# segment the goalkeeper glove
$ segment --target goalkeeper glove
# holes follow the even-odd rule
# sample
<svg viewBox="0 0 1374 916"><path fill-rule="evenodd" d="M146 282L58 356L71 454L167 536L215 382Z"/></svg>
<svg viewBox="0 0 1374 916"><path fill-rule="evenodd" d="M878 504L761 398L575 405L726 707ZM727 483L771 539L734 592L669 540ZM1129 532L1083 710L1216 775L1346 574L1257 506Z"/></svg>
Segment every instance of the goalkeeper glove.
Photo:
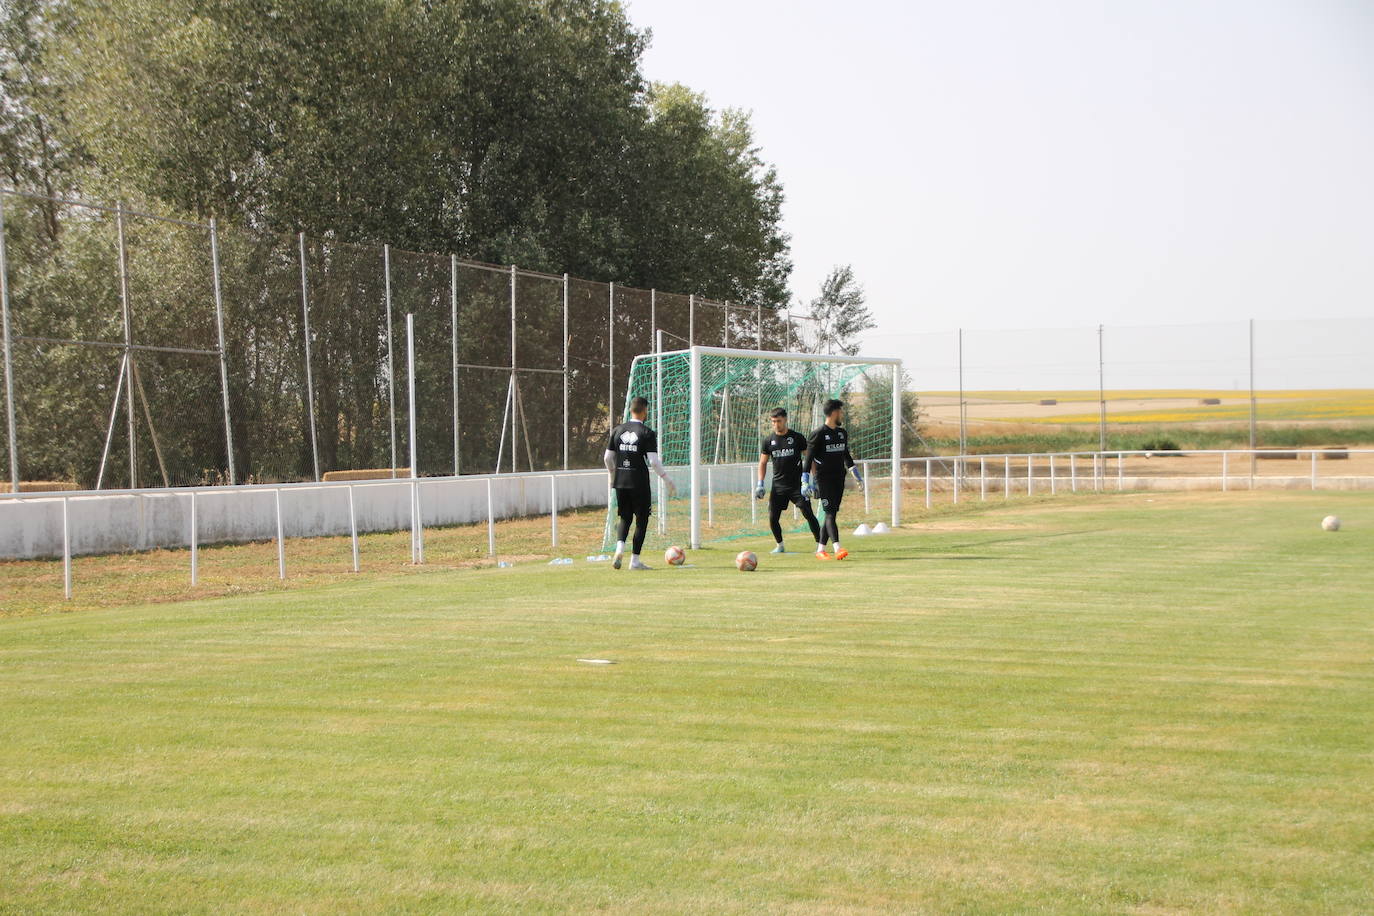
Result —
<svg viewBox="0 0 1374 916"><path fill-rule="evenodd" d="M801 493L804 498L809 499L813 498L815 494L815 490L812 484L810 473L802 473L802 484Z"/></svg>
<svg viewBox="0 0 1374 916"><path fill-rule="evenodd" d="M765 484L763 480L759 480L754 491L754 495L756 499L762 499L765 494Z"/></svg>
<svg viewBox="0 0 1374 916"><path fill-rule="evenodd" d="M861 487L865 483L857 465L855 465L850 469L855 479Z"/></svg>

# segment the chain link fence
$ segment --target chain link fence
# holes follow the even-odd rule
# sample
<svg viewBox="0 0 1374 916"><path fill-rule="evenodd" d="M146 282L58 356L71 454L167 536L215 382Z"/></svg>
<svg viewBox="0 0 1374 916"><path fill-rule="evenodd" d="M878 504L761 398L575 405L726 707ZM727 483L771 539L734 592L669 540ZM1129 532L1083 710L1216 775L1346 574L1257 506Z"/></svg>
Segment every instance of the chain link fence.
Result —
<svg viewBox="0 0 1374 916"><path fill-rule="evenodd" d="M698 344L773 348L807 340L806 318L783 312L463 260L455 256L187 221L125 208L0 190L0 276L4 283L6 418L0 461L7 487L90 489L312 481L342 476L408 476L412 453L419 476L538 471L598 466L609 417L620 412L632 359L643 353ZM414 379L408 375L407 347L414 347ZM416 443L409 442L413 389ZM406 340L407 315L413 316L414 340Z"/></svg>

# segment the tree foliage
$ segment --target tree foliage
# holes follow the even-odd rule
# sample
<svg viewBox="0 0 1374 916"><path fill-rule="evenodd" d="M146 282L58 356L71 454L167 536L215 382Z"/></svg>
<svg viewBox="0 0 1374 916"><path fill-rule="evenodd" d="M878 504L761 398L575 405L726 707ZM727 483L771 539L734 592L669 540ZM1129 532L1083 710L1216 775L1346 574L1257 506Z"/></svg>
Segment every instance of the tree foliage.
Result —
<svg viewBox="0 0 1374 916"><path fill-rule="evenodd" d="M316 429L324 468L377 465L390 461L390 384L402 313L417 313L422 391L448 392L448 253L483 261L773 308L786 302L788 240L780 228L782 188L757 148L746 113L713 110L705 98L680 85L647 85L639 61L649 39L613 0L11 0L0 7L0 168L5 182L26 190L131 204L154 213L219 222L235 437L241 474L277 479L309 475L311 468L303 354L308 345L314 359ZM119 289L112 267L113 221L34 202L8 212L14 309L21 326L57 337L118 337ZM117 365L47 344L20 349L22 457L30 475L90 480L108 412ZM141 334L206 342L208 252L203 236L130 224L132 303ZM607 325L604 292L575 284L571 426L589 440L608 410L604 355L615 342L613 375L652 343L645 302L628 302ZM210 476L225 466L210 405L217 396L213 369L188 360L161 366L146 356L150 409L170 461L190 476ZM507 365L509 296L503 275L464 271L458 332L466 363ZM535 290L519 298L524 340L522 366L562 358L561 297ZM506 380L486 370L462 370L466 428L500 424ZM561 391L537 391L530 380L520 421L542 431L561 427ZM453 398L430 396L421 409L426 449L444 450ZM302 333L298 232L306 233L313 335ZM392 244L395 324L385 324L381 245ZM481 444L463 460L465 469L491 470ZM687 323L660 298L659 326ZM741 310L730 329L754 337ZM446 253L429 260L404 250Z"/></svg>
<svg viewBox="0 0 1374 916"><path fill-rule="evenodd" d="M856 278L851 265L844 265L833 269L822 282L819 294L810 303L811 312L816 325L816 352L853 355L858 353L860 333L877 326L866 304L866 294Z"/></svg>

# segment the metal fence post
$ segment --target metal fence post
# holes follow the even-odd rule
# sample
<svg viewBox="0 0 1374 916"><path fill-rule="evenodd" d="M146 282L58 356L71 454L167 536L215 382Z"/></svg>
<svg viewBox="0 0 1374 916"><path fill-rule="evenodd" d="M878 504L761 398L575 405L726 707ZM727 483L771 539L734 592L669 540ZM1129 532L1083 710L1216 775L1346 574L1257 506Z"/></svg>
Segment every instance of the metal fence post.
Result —
<svg viewBox="0 0 1374 916"><path fill-rule="evenodd" d="M315 405L311 351L311 333L309 319L309 309L305 236L302 232L298 234L303 322L303 335L307 389L306 400L313 462L314 478L317 482L321 479L317 438L317 423L315 415Z"/></svg>
<svg viewBox="0 0 1374 916"><path fill-rule="evenodd" d="M3 368L5 375L5 391L9 469L13 493L19 493L19 468L17 446L16 413L14 403L14 370L12 356L11 329L9 302L8 273L5 244L4 195L0 192L0 328L3 332Z"/></svg>
<svg viewBox="0 0 1374 916"><path fill-rule="evenodd" d="M980 501L986 501L987 495L987 480L986 457L980 455Z"/></svg>
<svg viewBox="0 0 1374 916"><path fill-rule="evenodd" d="M198 585L198 530L197 507L197 492L193 489L190 493L190 564L191 586Z"/></svg>
<svg viewBox="0 0 1374 916"><path fill-rule="evenodd" d="M1033 495L1034 479L1034 471L1033 464L1034 454L1027 454L1027 496Z"/></svg>
<svg viewBox="0 0 1374 916"><path fill-rule="evenodd" d="M551 546L558 547L558 508L557 475L550 475L550 492L551 508L550 513L551 535Z"/></svg>
<svg viewBox="0 0 1374 916"><path fill-rule="evenodd" d="M1076 494L1077 490L1076 459L1076 454L1071 452L1069 455L1071 492Z"/></svg>
<svg viewBox="0 0 1374 916"><path fill-rule="evenodd" d="M695 346L695 294L689 294L689 339L688 337L689 348Z"/></svg>
<svg viewBox="0 0 1374 916"><path fill-rule="evenodd" d="M227 356L221 283L221 277L216 220L212 217L209 223L211 249L213 290L216 318L216 327L227 457L228 482L232 487L237 481L230 409L229 387L227 367Z"/></svg>
<svg viewBox="0 0 1374 916"><path fill-rule="evenodd" d="M517 304L517 267L511 264L509 283L510 313L510 323L511 411L511 473L517 473L518 450L517 437L520 426L518 419L523 417L522 401L519 392L519 381L517 373L517 324L516 320ZM529 445L527 440L526 445L528 451Z"/></svg>
<svg viewBox="0 0 1374 916"><path fill-rule="evenodd" d="M1315 449L1311 451L1311 489L1315 492L1318 488L1318 475L1317 452Z"/></svg>
<svg viewBox="0 0 1374 916"><path fill-rule="evenodd" d="M1117 455L1118 459L1118 472L1117 476L1118 492L1122 491L1124 487L1124 453L1118 451Z"/></svg>
<svg viewBox="0 0 1374 916"><path fill-rule="evenodd" d="M563 469L568 470L570 466L570 405L569 352L570 345L569 332L569 274L563 273L563 368L562 376L563 388Z"/></svg>
<svg viewBox="0 0 1374 916"><path fill-rule="evenodd" d="M1052 452L1048 457L1050 486L1051 495L1057 495L1057 487L1055 463L1055 456Z"/></svg>
<svg viewBox="0 0 1374 916"><path fill-rule="evenodd" d="M414 313L406 313L407 352L408 438L412 504L412 563L422 563L422 523L420 515L418 472L417 415L416 405L414 327Z"/></svg>
<svg viewBox="0 0 1374 916"><path fill-rule="evenodd" d="M492 480L489 476L486 481L487 516L488 522L488 555L492 557L496 556L496 551L492 486Z"/></svg>
<svg viewBox="0 0 1374 916"><path fill-rule="evenodd" d="M1011 462L1010 455L1004 455L1004 500L1008 500L1010 496L1010 483L1011 475L1010 470Z"/></svg>
<svg viewBox="0 0 1374 916"><path fill-rule="evenodd" d="M925 507L928 511L932 505L931 487L932 481L932 464L931 460L928 456L925 460L925 480L924 495Z"/></svg>
<svg viewBox="0 0 1374 916"><path fill-rule="evenodd" d="M286 570L284 548L284 537L281 507L281 490L277 487L274 491L274 505L276 528L276 534L279 574L279 578L283 580L286 578Z"/></svg>
<svg viewBox="0 0 1374 916"><path fill-rule="evenodd" d="M354 486L350 483L346 488L347 492L352 563L352 571L355 573L359 572L359 550L354 493Z"/></svg>
<svg viewBox="0 0 1374 916"><path fill-rule="evenodd" d="M391 281L389 243L383 245L384 264L384 298L385 306L388 398L390 442L390 476L393 480L397 476L396 471L397 448L396 441L395 386Z"/></svg>
<svg viewBox="0 0 1374 916"><path fill-rule="evenodd" d="M64 580L64 598L70 600L72 596L72 565L69 511L69 497L62 497L63 562Z"/></svg>
<svg viewBox="0 0 1374 916"><path fill-rule="evenodd" d="M127 377L125 386L129 459L130 489L137 489L137 449L135 423L134 384L132 349L132 319L129 295L126 246L122 202L116 202L116 217L118 248L118 262L125 348L124 370Z"/></svg>
<svg viewBox="0 0 1374 916"><path fill-rule="evenodd" d="M611 427L615 426L616 413L614 391L614 321L615 317L614 300L615 285L613 280L609 285L608 306L608 396L607 407Z"/></svg>
<svg viewBox="0 0 1374 916"><path fill-rule="evenodd" d="M458 476L461 472L459 427L460 420L459 403L459 364L458 329L458 260L456 255L451 255L451 282L450 286L451 338L452 406L452 443L453 475Z"/></svg>

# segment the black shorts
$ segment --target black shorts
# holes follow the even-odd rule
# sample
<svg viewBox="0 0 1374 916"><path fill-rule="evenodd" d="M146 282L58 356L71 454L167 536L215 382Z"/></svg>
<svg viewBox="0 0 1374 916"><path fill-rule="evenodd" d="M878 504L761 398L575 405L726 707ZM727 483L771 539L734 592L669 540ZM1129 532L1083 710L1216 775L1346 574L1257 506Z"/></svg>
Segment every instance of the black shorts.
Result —
<svg viewBox="0 0 1374 916"><path fill-rule="evenodd" d="M621 518L649 517L654 502L652 489L648 486L631 488L615 488L617 508L617 514Z"/></svg>
<svg viewBox="0 0 1374 916"><path fill-rule="evenodd" d="M829 512L837 512L842 504L845 486L845 477L839 477L835 479L821 478L815 481L823 510Z"/></svg>
<svg viewBox="0 0 1374 916"><path fill-rule="evenodd" d="M800 508L809 505L809 501L805 499L798 488L775 488L771 489L770 500L770 513L776 516L781 514L789 504L794 505Z"/></svg>

